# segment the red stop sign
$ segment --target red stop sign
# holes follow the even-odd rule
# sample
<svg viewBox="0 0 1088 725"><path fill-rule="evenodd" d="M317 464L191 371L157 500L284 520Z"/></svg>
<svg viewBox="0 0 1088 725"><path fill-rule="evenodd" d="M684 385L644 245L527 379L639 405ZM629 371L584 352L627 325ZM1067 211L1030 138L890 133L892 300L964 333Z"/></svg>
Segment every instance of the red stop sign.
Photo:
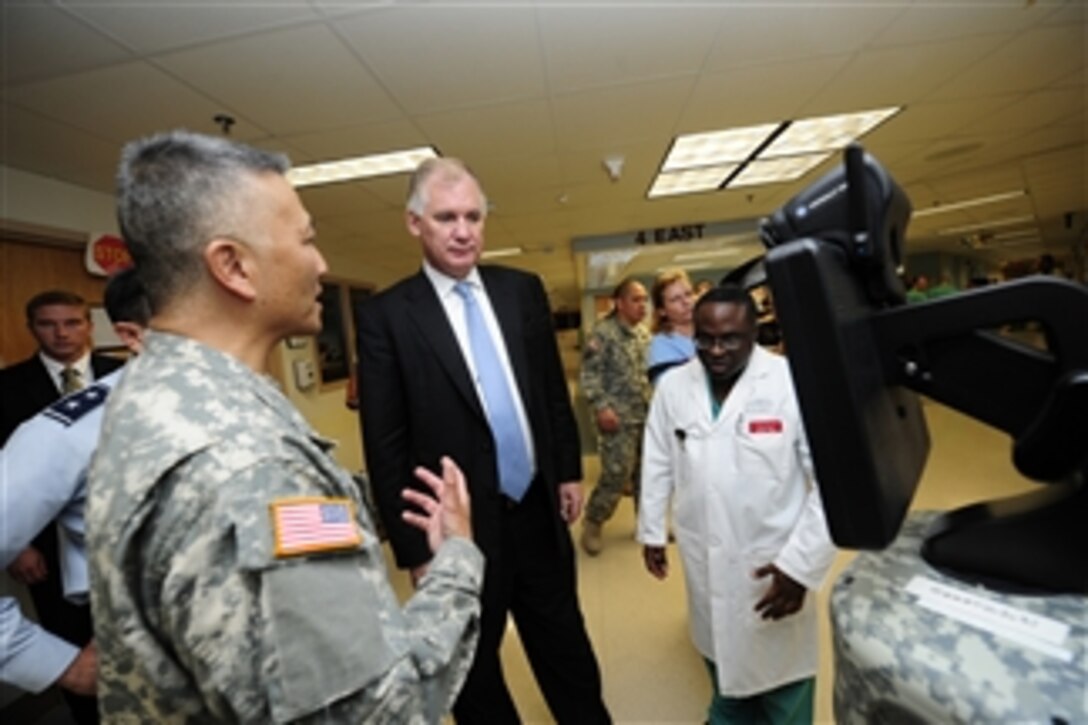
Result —
<svg viewBox="0 0 1088 725"><path fill-rule="evenodd" d="M108 276L120 270L133 265L133 260L124 242L120 237L113 235L103 235L92 241L92 259Z"/></svg>

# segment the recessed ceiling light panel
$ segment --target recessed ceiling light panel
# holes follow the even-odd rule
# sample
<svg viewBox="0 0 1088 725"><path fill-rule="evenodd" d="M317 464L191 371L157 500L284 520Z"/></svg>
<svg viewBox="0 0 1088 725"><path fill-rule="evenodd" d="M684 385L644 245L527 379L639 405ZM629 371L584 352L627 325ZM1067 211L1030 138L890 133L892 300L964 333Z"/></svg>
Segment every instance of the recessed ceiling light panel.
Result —
<svg viewBox="0 0 1088 725"><path fill-rule="evenodd" d="M433 147L427 146L407 150L345 159L291 168L287 174L287 179L296 187L309 186L365 178L411 172L424 160L439 156Z"/></svg>
<svg viewBox="0 0 1088 725"><path fill-rule="evenodd" d="M936 203L932 206L914 210L912 214L912 219L991 204L1018 199L1027 195L1026 190L1020 189L1011 191L998 193L966 200L948 203Z"/></svg>
<svg viewBox="0 0 1088 725"><path fill-rule="evenodd" d="M880 123L901 110L901 106L874 110L803 119L792 122L761 154L762 159L841 149L871 130Z"/></svg>
<svg viewBox="0 0 1088 725"><path fill-rule="evenodd" d="M774 123L726 130L684 135L677 138L662 167L663 172L731 163L738 163L747 159L770 135L780 124Z"/></svg>
<svg viewBox="0 0 1088 725"><path fill-rule="evenodd" d="M490 249L486 249L481 253L481 257L485 259L499 258L504 257L521 255L524 251L521 246L513 246L515 247L510 247Z"/></svg>
<svg viewBox="0 0 1088 725"><path fill-rule="evenodd" d="M999 227L1012 226L1023 223L1034 222L1035 219L1033 215L1019 215L1019 216L1003 218L984 222L979 222L940 229L935 232L939 235L954 235L972 231L987 230Z"/></svg>
<svg viewBox="0 0 1088 725"><path fill-rule="evenodd" d="M800 177L832 155L829 151L828 153L808 154L808 155L774 159L757 159L747 164L741 172L729 182L729 188L786 182L794 180Z"/></svg>
<svg viewBox="0 0 1088 725"><path fill-rule="evenodd" d="M648 194L649 198L657 198L667 196L716 190L731 173L737 168L738 164L726 165L664 173L659 174Z"/></svg>

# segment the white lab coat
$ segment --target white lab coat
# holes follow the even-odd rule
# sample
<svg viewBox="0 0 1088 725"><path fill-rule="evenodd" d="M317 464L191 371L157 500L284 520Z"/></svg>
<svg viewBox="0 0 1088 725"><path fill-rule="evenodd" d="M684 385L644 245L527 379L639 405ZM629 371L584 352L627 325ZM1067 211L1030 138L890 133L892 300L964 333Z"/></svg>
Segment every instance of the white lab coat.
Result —
<svg viewBox="0 0 1088 725"><path fill-rule="evenodd" d="M691 634L697 650L717 664L719 692L728 697L745 697L816 674L818 664L815 594L836 553L827 529L787 360L756 347L717 418L713 420L706 372L698 358L663 375L654 394L645 431L638 532L640 543L663 547L667 540L667 507L673 502L673 523L686 577ZM762 620L753 607L770 586L770 578L754 579L752 571L771 562L808 589L802 611L777 621Z"/></svg>

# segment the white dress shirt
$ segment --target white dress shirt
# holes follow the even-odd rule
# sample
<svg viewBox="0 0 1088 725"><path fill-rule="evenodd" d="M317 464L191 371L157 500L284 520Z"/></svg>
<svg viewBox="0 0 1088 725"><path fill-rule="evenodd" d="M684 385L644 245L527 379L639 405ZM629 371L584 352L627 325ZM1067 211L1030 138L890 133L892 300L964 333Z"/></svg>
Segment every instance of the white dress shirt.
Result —
<svg viewBox="0 0 1088 725"><path fill-rule="evenodd" d="M536 471L536 460L530 427L518 386L510 362L504 339L488 295L477 268L473 267L463 280L472 287L493 343L498 354L507 383L510 387L523 437L533 470ZM454 289L456 284L460 281L442 273L424 260L423 265L424 273L433 286L452 328L473 381L478 398L486 412L487 406L483 391L478 378L465 319L464 301Z"/></svg>

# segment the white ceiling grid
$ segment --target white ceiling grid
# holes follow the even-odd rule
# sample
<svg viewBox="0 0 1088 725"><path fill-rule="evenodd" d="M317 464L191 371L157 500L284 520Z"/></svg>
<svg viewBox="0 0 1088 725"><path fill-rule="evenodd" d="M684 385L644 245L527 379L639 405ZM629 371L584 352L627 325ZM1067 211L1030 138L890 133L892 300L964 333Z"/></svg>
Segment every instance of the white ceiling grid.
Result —
<svg viewBox="0 0 1088 725"><path fill-rule="evenodd" d="M109 193L119 146L131 137L182 126L216 134L215 113L234 116L233 137L289 153L296 164L432 144L445 154L463 156L481 175L494 206L488 226L489 247L521 245L528 253L502 260L542 273L557 305L576 306L578 293L571 238L682 224L748 219L768 213L838 161L825 162L794 183L648 201L645 196L655 172L677 134L899 105L905 109L863 140L906 189L917 208L1021 187L1030 192L1022 200L914 220L908 247L963 253L959 239L935 235L938 229L1025 213L1039 215L1044 238L1038 249L1065 250L1084 235L1086 211L1086 8L1081 0L980 0L950 3L903 0L723 2L357 2L310 0L5 0L0 11L3 68L0 72L0 164ZM303 190L336 275L386 284L418 267L418 247L402 228L403 175ZM1032 253L1030 248L995 248L971 252L991 262ZM620 180L611 181L601 162L614 154L626 158ZM631 268L651 269L670 256L660 249Z"/></svg>

